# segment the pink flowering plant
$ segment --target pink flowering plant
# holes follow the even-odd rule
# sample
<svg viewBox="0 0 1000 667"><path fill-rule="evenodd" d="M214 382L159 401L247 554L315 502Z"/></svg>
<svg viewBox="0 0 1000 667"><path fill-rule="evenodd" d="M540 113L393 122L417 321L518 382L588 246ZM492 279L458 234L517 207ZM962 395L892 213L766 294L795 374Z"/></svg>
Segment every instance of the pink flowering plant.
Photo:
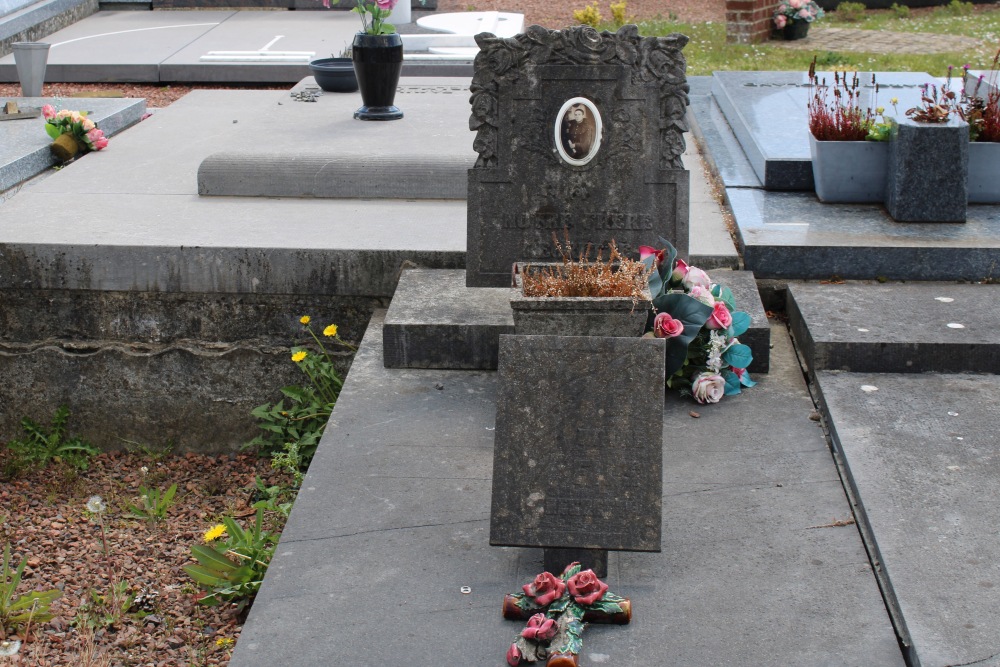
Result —
<svg viewBox="0 0 1000 667"><path fill-rule="evenodd" d="M743 388L756 386L746 369L752 361L751 349L737 338L747 331L751 322L750 314L736 309L735 298L730 289L712 281L706 272L679 259L673 245L661 238L664 249L640 246L640 257L649 269L649 286L653 299L653 308L645 336L666 339L666 385L680 390L683 395L691 394L699 404L718 403L723 396L740 394Z"/></svg>
<svg viewBox="0 0 1000 667"><path fill-rule="evenodd" d="M356 6L351 10L361 17L363 33L371 35L383 35L395 33L396 29L394 25L385 22L390 15L398 0L356 0ZM330 8L332 0L323 0L324 7Z"/></svg>
<svg viewBox="0 0 1000 667"><path fill-rule="evenodd" d="M580 563L573 562L558 577L548 572L541 573L530 583L523 586L522 593L507 596L503 615L508 618L527 618L527 624L507 651L506 658L509 665L516 667L521 664L547 660L555 656L577 655L582 649L582 633L585 622L599 622L628 623L631 617L631 607L629 601L608 591L608 585L599 579L592 570L582 570Z"/></svg>
<svg viewBox="0 0 1000 667"><path fill-rule="evenodd" d="M96 124L87 117L87 112L64 110L56 111L52 105L43 105L42 114L46 121L45 128L47 134L54 140L65 134L71 134L77 141L82 152L102 150L108 145L108 139L104 136L103 131L97 128Z"/></svg>
<svg viewBox="0 0 1000 667"><path fill-rule="evenodd" d="M802 21L811 22L824 16L824 12L814 0L781 0L773 16L774 23L777 29L782 29L792 21Z"/></svg>

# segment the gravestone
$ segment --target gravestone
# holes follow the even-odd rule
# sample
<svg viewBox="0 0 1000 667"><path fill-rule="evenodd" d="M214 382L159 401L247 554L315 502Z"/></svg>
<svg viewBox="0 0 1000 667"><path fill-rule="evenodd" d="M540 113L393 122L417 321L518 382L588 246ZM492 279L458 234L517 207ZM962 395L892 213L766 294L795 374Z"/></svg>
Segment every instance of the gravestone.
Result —
<svg viewBox="0 0 1000 667"><path fill-rule="evenodd" d="M500 340L490 539L490 545L589 550L660 551L661 527L663 396L665 350L664 339L501 335Z"/></svg>
<svg viewBox="0 0 1000 667"><path fill-rule="evenodd" d="M535 25L513 38L498 38L486 33L476 36L479 47L472 84L470 129L477 131L473 147L479 156L468 177L467 285L471 287L508 286L513 262L554 260L553 232L562 239L566 229L575 250L605 247L613 238L624 256L638 256L638 245L652 245L660 235L671 241L683 257L688 251L689 174L682 166L688 85L685 78L686 64L681 51L688 39L679 33L664 37L639 37L637 26L629 25L612 35L583 25L556 32Z"/></svg>
<svg viewBox="0 0 1000 667"><path fill-rule="evenodd" d="M889 148L888 171L884 205L893 220L904 222L965 222L967 216L968 182L969 127L965 121L955 117L944 123L919 122L905 117L893 120Z"/></svg>

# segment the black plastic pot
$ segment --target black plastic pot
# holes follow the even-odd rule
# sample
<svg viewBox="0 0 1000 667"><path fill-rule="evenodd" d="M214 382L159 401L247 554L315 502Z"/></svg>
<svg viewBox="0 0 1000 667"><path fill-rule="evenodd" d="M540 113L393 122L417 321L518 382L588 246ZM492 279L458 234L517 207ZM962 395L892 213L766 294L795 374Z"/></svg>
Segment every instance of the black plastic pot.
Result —
<svg viewBox="0 0 1000 667"><path fill-rule="evenodd" d="M353 92L358 90L359 86L352 60L348 58L324 58L310 62L309 67L317 83L322 90L329 92Z"/></svg>
<svg viewBox="0 0 1000 667"><path fill-rule="evenodd" d="M802 19L788 21L783 30L783 35L785 40L797 40L805 38L807 35L810 23Z"/></svg>
<svg viewBox="0 0 1000 667"><path fill-rule="evenodd" d="M403 47L401 37L396 33L384 35L371 35L364 33L356 33L352 47L352 55L354 67L360 87L364 105L355 112L354 118L364 120L393 120L403 118L403 112L393 105L403 61Z"/></svg>

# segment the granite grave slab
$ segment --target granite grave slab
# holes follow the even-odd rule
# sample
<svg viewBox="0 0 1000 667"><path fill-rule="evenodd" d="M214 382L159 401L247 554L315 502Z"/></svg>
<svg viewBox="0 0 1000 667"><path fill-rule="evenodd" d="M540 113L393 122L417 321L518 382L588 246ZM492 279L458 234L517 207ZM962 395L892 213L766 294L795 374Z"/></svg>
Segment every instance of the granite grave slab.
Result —
<svg viewBox="0 0 1000 667"><path fill-rule="evenodd" d="M816 375L821 401L827 413L833 444L843 464L861 525L901 643L911 666L995 665L1000 645L995 629L1000 622L995 592L1000 573L996 557L1000 510L995 500L1000 491L1000 418L995 407L1000 399L1000 375L936 374L902 375L819 371Z"/></svg>
<svg viewBox="0 0 1000 667"><path fill-rule="evenodd" d="M974 371L1000 373L1000 298L1000 286L945 283L816 285L792 283L788 287L788 308L789 322L798 346L811 369L890 373L957 372Z"/></svg>
<svg viewBox="0 0 1000 667"><path fill-rule="evenodd" d="M637 254L638 246L661 235L674 243L683 257L688 255L689 174L682 165L687 97L686 64L681 51L688 38L678 34L654 38L641 38L635 26L625 26L616 35L581 25L558 32L534 26L515 38L501 39L487 34L476 36L480 47L472 87L470 128L477 132L473 145L479 157L469 173L467 266L469 286L503 286L509 283L511 264L516 261L542 261L556 258L551 235L567 231L575 248L581 250L588 244L603 248L613 238L625 255Z"/></svg>
<svg viewBox="0 0 1000 667"><path fill-rule="evenodd" d="M664 370L664 343L662 339L504 335L500 339L490 543L497 546L553 547L610 550L659 551L661 542L662 450L662 389Z"/></svg>
<svg viewBox="0 0 1000 667"><path fill-rule="evenodd" d="M749 72L713 72L713 95L765 189L772 190L813 190L810 150L808 140L808 105L811 90L807 72ZM920 102L920 85L936 80L929 74L879 72L875 74L879 89L877 104L889 108L889 100L896 96L899 115ZM871 71L858 74L862 87L861 104L875 106L874 90L871 84ZM818 72L818 77L832 84L833 73Z"/></svg>

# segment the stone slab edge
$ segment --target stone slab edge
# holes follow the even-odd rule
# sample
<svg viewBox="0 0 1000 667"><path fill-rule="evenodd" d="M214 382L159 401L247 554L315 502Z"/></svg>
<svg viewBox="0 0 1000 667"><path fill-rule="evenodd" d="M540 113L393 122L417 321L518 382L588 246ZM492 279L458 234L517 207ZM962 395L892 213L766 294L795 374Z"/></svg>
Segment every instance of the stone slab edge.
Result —
<svg viewBox="0 0 1000 667"><path fill-rule="evenodd" d="M770 325L752 272L746 271L713 270L709 272L712 279L730 288L735 297L737 309L748 313L751 317L751 326L740 338L740 342L749 346L753 355L753 361L748 370L755 373L768 373L770 369Z"/></svg>
<svg viewBox="0 0 1000 667"><path fill-rule="evenodd" d="M47 142L35 149L0 167L0 192L16 186L59 163L52 155ZM146 110L145 99L137 99L123 108L109 113L95 112L90 117L95 121L106 136L111 137L141 120ZM53 101L47 98L22 98L13 99L23 106L38 106Z"/></svg>
<svg viewBox="0 0 1000 667"><path fill-rule="evenodd" d="M763 186L721 110L716 100L711 95L697 96L692 95L687 115L690 131L701 149L701 153L706 165L713 176L725 187L739 187L762 188Z"/></svg>
<svg viewBox="0 0 1000 667"><path fill-rule="evenodd" d="M0 57L11 53L13 43L23 41L39 41L46 36L54 33L98 11L98 0L43 0L0 19ZM15 74L14 81L18 81Z"/></svg>

